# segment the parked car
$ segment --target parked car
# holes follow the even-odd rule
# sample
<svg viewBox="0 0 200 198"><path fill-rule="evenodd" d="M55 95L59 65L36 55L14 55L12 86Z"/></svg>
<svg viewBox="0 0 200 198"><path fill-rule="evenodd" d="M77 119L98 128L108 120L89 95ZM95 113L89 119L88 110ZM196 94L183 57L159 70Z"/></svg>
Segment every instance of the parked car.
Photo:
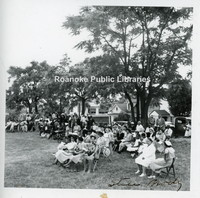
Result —
<svg viewBox="0 0 200 198"><path fill-rule="evenodd" d="M174 133L175 131L174 136L177 137L182 136L182 138L185 134L186 127L187 121L186 117L180 116L176 117L175 117L174 121L175 125L175 129Z"/></svg>

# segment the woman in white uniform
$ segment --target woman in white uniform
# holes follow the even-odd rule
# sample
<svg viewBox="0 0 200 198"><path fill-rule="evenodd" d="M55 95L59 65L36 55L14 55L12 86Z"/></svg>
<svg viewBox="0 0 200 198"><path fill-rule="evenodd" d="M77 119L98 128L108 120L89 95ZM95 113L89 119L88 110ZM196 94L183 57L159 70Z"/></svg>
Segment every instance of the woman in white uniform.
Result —
<svg viewBox="0 0 200 198"><path fill-rule="evenodd" d="M71 142L68 143L62 146L62 148L58 148L60 149L55 153L55 157L56 159L55 164L58 161L62 164L66 162L68 160L70 160L70 162L73 157L73 153L77 145L76 141L75 143L75 139L72 135L71 137Z"/></svg>
<svg viewBox="0 0 200 198"><path fill-rule="evenodd" d="M149 137L147 142L146 140L147 145L148 146L144 148L142 152L135 160L135 162L138 166L138 171L137 169L136 174L139 174L141 171L142 169L142 174L139 176L142 177L146 176L146 169L150 167L149 166L154 160L155 162L156 154L155 156L156 150L156 148L152 139L150 138Z"/></svg>

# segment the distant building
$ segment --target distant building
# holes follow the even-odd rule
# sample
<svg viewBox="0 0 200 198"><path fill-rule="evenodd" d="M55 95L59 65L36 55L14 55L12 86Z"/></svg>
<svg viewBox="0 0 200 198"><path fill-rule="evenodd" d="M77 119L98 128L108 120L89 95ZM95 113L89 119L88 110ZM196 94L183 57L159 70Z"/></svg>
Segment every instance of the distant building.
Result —
<svg viewBox="0 0 200 198"><path fill-rule="evenodd" d="M109 110L108 114L109 118L109 123L115 122L114 121L114 119L121 113L127 114L131 116L131 111L130 104L127 102L123 103L117 103L112 106Z"/></svg>
<svg viewBox="0 0 200 198"><path fill-rule="evenodd" d="M110 109L108 113L109 117L109 121L110 123L113 122L116 117L119 117L117 116L121 113L124 113L130 115L131 117L131 108L129 102L127 101L128 102L121 103L117 103L113 105ZM148 116L153 110L159 110L160 108L160 106L149 106L148 112ZM136 116L136 101L133 102L135 109L135 118Z"/></svg>
<svg viewBox="0 0 200 198"><path fill-rule="evenodd" d="M90 115L94 118L95 122L100 123L109 123L109 119L108 112L109 108L107 108L100 104L98 104L94 102L89 102L85 109L85 115ZM81 115L81 109L80 105L78 105L74 107L68 112L71 114L76 113L77 115Z"/></svg>
<svg viewBox="0 0 200 198"><path fill-rule="evenodd" d="M159 115L163 116L161 117L164 118L166 122L167 121L171 122L173 117L172 115L165 110L154 110L148 115L151 116L151 115L157 120Z"/></svg>
<svg viewBox="0 0 200 198"><path fill-rule="evenodd" d="M97 123L111 123L115 121L113 120L117 117L122 113L127 114L131 116L131 108L129 103L127 100L123 100L125 101L113 103L111 107L109 108L95 102L96 101L90 102L88 103L85 109L85 115L90 115L94 118ZM158 106L149 106L148 112L148 116L152 115L157 119L159 114L161 114L163 118L167 121L171 121L173 116L165 110L160 110L160 105L156 105ZM81 105L79 104L73 108L68 112L72 114L75 113L78 115L81 115ZM136 116L136 100L133 100L133 104L135 108L135 118Z"/></svg>

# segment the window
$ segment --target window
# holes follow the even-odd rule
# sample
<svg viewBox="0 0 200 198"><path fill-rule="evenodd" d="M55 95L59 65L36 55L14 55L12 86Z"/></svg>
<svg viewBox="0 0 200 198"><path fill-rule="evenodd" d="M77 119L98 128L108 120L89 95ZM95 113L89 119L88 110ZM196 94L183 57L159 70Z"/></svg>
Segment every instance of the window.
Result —
<svg viewBox="0 0 200 198"><path fill-rule="evenodd" d="M92 114L96 114L96 108L90 108L89 113Z"/></svg>

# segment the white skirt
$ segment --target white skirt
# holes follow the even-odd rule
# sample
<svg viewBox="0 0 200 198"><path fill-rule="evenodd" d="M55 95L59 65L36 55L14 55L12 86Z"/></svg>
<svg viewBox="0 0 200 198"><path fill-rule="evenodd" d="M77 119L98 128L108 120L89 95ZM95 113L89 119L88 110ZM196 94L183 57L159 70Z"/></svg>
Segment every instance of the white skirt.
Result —
<svg viewBox="0 0 200 198"><path fill-rule="evenodd" d="M67 160L71 160L73 157L72 153L68 153L62 150L58 150L55 155L56 159L61 163L63 163Z"/></svg>
<svg viewBox="0 0 200 198"><path fill-rule="evenodd" d="M151 163L155 160L155 157L145 157L145 156L141 154L142 155L140 155L135 159L135 163L136 163L143 166L148 168Z"/></svg>

